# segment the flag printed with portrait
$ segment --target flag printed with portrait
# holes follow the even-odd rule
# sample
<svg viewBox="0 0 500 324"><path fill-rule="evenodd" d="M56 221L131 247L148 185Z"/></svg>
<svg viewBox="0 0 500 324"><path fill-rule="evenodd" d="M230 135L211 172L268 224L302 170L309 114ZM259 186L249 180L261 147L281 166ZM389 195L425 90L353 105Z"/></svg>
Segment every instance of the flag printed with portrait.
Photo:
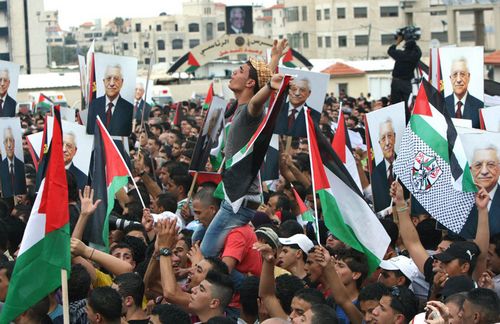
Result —
<svg viewBox="0 0 500 324"><path fill-rule="evenodd" d="M60 175L65 173L62 144L62 131L60 121L59 111L56 107L51 147L48 153L49 157L46 174L34 203L30 216L28 220L9 285L5 302L0 317L0 323L9 323L33 305L61 286L61 270L65 269L69 272L71 267L69 219L69 209L60 207L68 205L68 193L66 177Z"/></svg>
<svg viewBox="0 0 500 324"><path fill-rule="evenodd" d="M442 95L424 79L418 93L414 109L407 127L404 133L399 153L394 168L396 174L405 186L425 209L440 223L454 232L459 233L467 218L474 203L474 194L476 190L462 144L455 128L445 108Z"/></svg>
<svg viewBox="0 0 500 324"><path fill-rule="evenodd" d="M365 254L368 260L370 273L374 271L383 259L390 241L389 236L370 207L365 200L361 192L345 167L334 151L329 141L322 133L318 125L314 124L309 113L306 120L307 124L312 176L314 192L319 196L324 222L330 232L337 238L357 250Z"/></svg>

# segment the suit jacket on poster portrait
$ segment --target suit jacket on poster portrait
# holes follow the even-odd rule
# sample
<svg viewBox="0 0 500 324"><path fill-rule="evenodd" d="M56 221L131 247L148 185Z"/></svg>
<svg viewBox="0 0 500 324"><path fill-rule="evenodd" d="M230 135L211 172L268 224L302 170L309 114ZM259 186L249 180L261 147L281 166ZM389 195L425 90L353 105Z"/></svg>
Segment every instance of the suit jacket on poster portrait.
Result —
<svg viewBox="0 0 500 324"><path fill-rule="evenodd" d="M8 95L7 95L3 104L2 108L2 112L0 115L0 117L15 117L17 103L13 98Z"/></svg>
<svg viewBox="0 0 500 324"><path fill-rule="evenodd" d="M468 119L472 120L472 128L480 128L479 109L484 108L484 103L480 100L473 96L469 93L467 93L466 101L464 105L462 117L464 119ZM445 98L446 107L450 115L453 119L455 115L455 108L454 95L452 94Z"/></svg>
<svg viewBox="0 0 500 324"><path fill-rule="evenodd" d="M390 206L391 202L390 191L390 187L389 182L387 176L387 171L385 163L385 158L378 164L377 164L371 175L371 184L373 195L375 213L383 210ZM403 191L405 199L409 199L409 192L403 184L399 181L403 187ZM393 159L396 160L396 155Z"/></svg>
<svg viewBox="0 0 500 324"><path fill-rule="evenodd" d="M71 163L70 167L66 170L71 173L75 176L75 177L77 184L78 189L82 189L82 191L87 183L87 175L80 170L79 168L74 165L74 163Z"/></svg>
<svg viewBox="0 0 500 324"><path fill-rule="evenodd" d="M142 99L141 99L138 104L137 110L134 117L136 119L136 123L138 126L141 122L142 114L144 108L144 122L147 122L149 118L152 107Z"/></svg>
<svg viewBox="0 0 500 324"><path fill-rule="evenodd" d="M12 180L9 169L9 165L8 158L3 159L0 164L0 177L3 197L11 197L15 195L22 194L26 193L26 184L24 164L21 160L14 156L14 188L12 188Z"/></svg>
<svg viewBox="0 0 500 324"><path fill-rule="evenodd" d="M498 185L494 196L491 202L491 205L488 214L490 233L490 237L500 232L500 185ZM474 239L476 235L478 219L478 214L477 207L475 203L459 235L466 239Z"/></svg>
<svg viewBox="0 0 500 324"><path fill-rule="evenodd" d="M305 121L305 111L303 107L297 116L291 129L288 129L288 115L290 107L290 103L286 102L281 108L277 119L275 128L274 133L277 134L290 136L297 137L307 137L307 133ZM319 112L311 108L311 116L315 124L318 124L321 116Z"/></svg>
<svg viewBox="0 0 500 324"><path fill-rule="evenodd" d="M107 128L111 136L124 136L128 137L132 131L133 107L131 103L119 96L109 125ZM94 134L94 128L96 124L96 119L98 115L105 126L106 122L106 96L102 96L92 101L89 109L87 127L87 134Z"/></svg>

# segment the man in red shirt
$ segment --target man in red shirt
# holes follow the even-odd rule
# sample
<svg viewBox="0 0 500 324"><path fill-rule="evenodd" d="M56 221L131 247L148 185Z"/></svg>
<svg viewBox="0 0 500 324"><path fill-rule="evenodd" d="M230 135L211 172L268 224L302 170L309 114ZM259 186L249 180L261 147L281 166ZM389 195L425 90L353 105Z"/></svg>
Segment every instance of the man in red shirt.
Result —
<svg viewBox="0 0 500 324"><path fill-rule="evenodd" d="M257 240L256 234L251 226L247 224L243 226L232 229L229 233L225 241L223 251L221 256L222 260L228 267L230 274L234 268L235 269L242 274L251 274L255 276L260 276L262 265L262 261L259 251L252 249L253 245Z"/></svg>

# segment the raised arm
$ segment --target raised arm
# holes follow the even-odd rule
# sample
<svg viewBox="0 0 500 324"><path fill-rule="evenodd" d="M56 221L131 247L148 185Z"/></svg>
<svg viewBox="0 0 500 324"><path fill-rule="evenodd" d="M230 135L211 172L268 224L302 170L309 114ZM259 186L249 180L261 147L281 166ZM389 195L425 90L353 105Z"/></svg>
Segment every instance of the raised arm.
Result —
<svg viewBox="0 0 500 324"><path fill-rule="evenodd" d="M284 49L287 47L288 43L286 38L284 38L280 40L275 39L273 43L273 46L271 50L271 60L269 64L269 68L273 73L277 72L276 69L278 66L280 57L284 54L283 53Z"/></svg>
<svg viewBox="0 0 500 324"><path fill-rule="evenodd" d="M421 243L417 232L410 218L410 211L407 202L405 201L402 188L398 181L394 181L391 186L391 195L395 203L395 211L399 219L399 227L400 235L406 248L409 252L410 256L413 260L421 273L424 273L424 266L426 261L429 257L429 255Z"/></svg>
<svg viewBox="0 0 500 324"><path fill-rule="evenodd" d="M91 186L85 186L83 193L80 189L79 194L81 205L81 209L79 217L72 234L72 237L81 240L87 223L89 218L94 212L101 200L99 199L94 202L93 200L94 190L89 187Z"/></svg>
<svg viewBox="0 0 500 324"><path fill-rule="evenodd" d="M248 105L248 111L251 116L256 117L260 116L263 113L264 105L271 95L272 92L278 90L280 86L284 76L281 74L274 74L271 79L269 83L261 88L251 99Z"/></svg>
<svg viewBox="0 0 500 324"><path fill-rule="evenodd" d="M478 257L475 269L473 273L473 279L477 282L480 278L482 274L486 271L486 266L489 243L490 234L489 225L489 219L487 206L490 199L488 192L482 186L476 194L476 204L478 212L478 222L476 234L474 241L478 246L480 250L480 254Z"/></svg>
<svg viewBox="0 0 500 324"><path fill-rule="evenodd" d="M278 317L284 319L288 319L288 314L285 313L275 293L275 284L274 271L275 257L271 248L268 244L258 243L254 243L253 248L257 250L261 253L263 260L262 270L259 285L259 296L267 309L270 317Z"/></svg>

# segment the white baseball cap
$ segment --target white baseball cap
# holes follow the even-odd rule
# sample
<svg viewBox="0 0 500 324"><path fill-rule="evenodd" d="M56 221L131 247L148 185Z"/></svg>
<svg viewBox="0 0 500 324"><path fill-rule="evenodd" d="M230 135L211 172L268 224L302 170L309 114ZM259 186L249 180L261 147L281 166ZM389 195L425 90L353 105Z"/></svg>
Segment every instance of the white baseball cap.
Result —
<svg viewBox="0 0 500 324"><path fill-rule="evenodd" d="M383 269L392 271L399 270L411 281L412 281L417 277L419 272L418 268L412 259L402 255L399 255L388 260L384 260L380 263L379 267Z"/></svg>
<svg viewBox="0 0 500 324"><path fill-rule="evenodd" d="M288 238L279 238L280 243L283 245L294 245L294 244L298 245L303 252L307 254L314 246L313 242L305 235L303 234L296 234Z"/></svg>

